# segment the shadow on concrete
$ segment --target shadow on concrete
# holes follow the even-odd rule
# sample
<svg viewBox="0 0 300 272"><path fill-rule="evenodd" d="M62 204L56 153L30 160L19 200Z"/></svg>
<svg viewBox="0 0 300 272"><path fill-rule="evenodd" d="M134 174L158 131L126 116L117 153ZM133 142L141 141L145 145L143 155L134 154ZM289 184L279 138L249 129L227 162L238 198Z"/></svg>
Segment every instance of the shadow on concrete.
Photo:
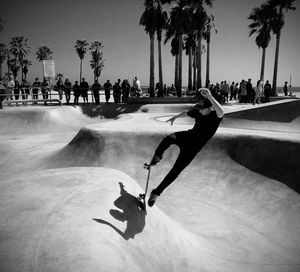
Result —
<svg viewBox="0 0 300 272"><path fill-rule="evenodd" d="M251 170L262 175L273 179L279 181L300 194L300 163L299 159L300 155L300 143L282 140L264 139L253 137L240 137L227 142L228 154L233 160Z"/></svg>
<svg viewBox="0 0 300 272"><path fill-rule="evenodd" d="M92 219L99 223L104 224L110 226L114 230L122 237L126 240L129 240L130 238L134 239L135 235L142 232L145 226L145 212L140 208L140 203L136 197L130 194L124 189L124 185L120 181L120 196L115 200L114 205L118 208L122 210L122 212L118 210L112 208L110 211L111 216L117 220L123 222L127 222L126 228L124 232L119 229L108 221L101 219Z"/></svg>
<svg viewBox="0 0 300 272"><path fill-rule="evenodd" d="M137 112L141 107L144 104L116 104L112 103L106 104L107 103L102 103L99 105L90 104L88 105L82 105L78 106L81 108L83 114L91 118L95 118L97 117L109 119L116 119L120 114L131 113Z"/></svg>

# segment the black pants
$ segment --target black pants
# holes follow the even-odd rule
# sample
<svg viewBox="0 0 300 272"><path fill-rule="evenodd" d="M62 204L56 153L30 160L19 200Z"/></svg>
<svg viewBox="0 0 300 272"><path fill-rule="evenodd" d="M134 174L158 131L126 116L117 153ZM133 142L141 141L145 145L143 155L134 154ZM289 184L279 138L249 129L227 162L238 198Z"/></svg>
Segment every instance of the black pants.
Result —
<svg viewBox="0 0 300 272"><path fill-rule="evenodd" d="M179 139L179 134L183 138L185 131L183 132L178 132L170 135L164 138L156 149L155 154L161 158L166 149L167 149L173 144L177 145L180 149L179 155L173 167L172 168L163 180L153 192L154 194L159 195L166 189L191 162L200 150L200 148L196 148L193 146L186 144L189 143L190 145L189 139Z"/></svg>

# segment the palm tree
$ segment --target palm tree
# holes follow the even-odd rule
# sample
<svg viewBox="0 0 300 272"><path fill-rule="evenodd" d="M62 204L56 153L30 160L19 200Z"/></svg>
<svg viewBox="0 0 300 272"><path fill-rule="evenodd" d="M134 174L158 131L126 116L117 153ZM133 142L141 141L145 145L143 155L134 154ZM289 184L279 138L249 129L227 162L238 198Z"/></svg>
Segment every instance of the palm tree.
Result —
<svg viewBox="0 0 300 272"><path fill-rule="evenodd" d="M202 39L204 36L206 24L208 16L204 7L204 5L201 5L194 11L193 15L193 19L194 29L196 30L197 34L197 48L196 46L197 58L197 88L201 88L202 86L202 50L203 46L202 43Z"/></svg>
<svg viewBox="0 0 300 272"><path fill-rule="evenodd" d="M7 58L9 53L9 51L6 45L7 44L1 43L0 44L0 79L2 79L2 66L4 62Z"/></svg>
<svg viewBox="0 0 300 272"><path fill-rule="evenodd" d="M175 65L174 76L174 80L175 86L176 86L178 79L178 64L179 48L179 41L177 37L173 37L173 39L171 41L171 53L175 58ZM165 44L167 41L168 40L165 40ZM179 91L177 90L176 90L177 92ZM177 94L178 96L178 93Z"/></svg>
<svg viewBox="0 0 300 272"><path fill-rule="evenodd" d="M160 2L161 1L157 1L156 18L157 16L156 23L156 29L158 45L158 53L159 73L159 87L161 94L163 90L163 80L162 61L161 45L162 35L162 31L167 27L168 15L166 11L163 8Z"/></svg>
<svg viewBox="0 0 300 272"><path fill-rule="evenodd" d="M87 47L89 44L86 40L82 40L78 39L77 41L76 39L76 43L74 47L80 59L80 84L82 80L82 62L87 51Z"/></svg>
<svg viewBox="0 0 300 272"><path fill-rule="evenodd" d="M185 37L185 45L186 55L188 55L188 90L192 90L193 88L192 71L193 73L193 55L194 49L196 45L195 40L195 34L192 32Z"/></svg>
<svg viewBox="0 0 300 272"><path fill-rule="evenodd" d="M102 50L104 46L103 45L101 41L96 40L90 44L89 50L91 51L92 59L90 62L91 67L94 71L94 80L97 79L98 81L98 77L99 77L104 66L103 54Z"/></svg>
<svg viewBox="0 0 300 272"><path fill-rule="evenodd" d="M285 23L284 12L288 12L290 10L294 10L297 8L294 6L295 0L269 0L268 5L273 8L274 8L276 14L275 15L271 24L272 30L273 32L276 36L276 41L275 58L274 62L273 81L272 88L273 92L273 96L275 94L277 86L277 78L278 66L279 52L280 42L281 32L283 28Z"/></svg>
<svg viewBox="0 0 300 272"><path fill-rule="evenodd" d="M183 38L185 34L189 32L189 29L191 25L191 13L192 11L186 4L184 0L180 1L171 9L169 21L169 37L173 32L173 36L177 38L179 47L178 59L177 64L178 62L178 70L177 74L178 76L175 87L176 87L178 97L181 97L182 87L182 60L183 42Z"/></svg>
<svg viewBox="0 0 300 272"><path fill-rule="evenodd" d="M43 45L38 47L36 53L35 52L36 58L37 60L41 62L44 60L50 60L52 59L52 55L53 53L50 48L49 48L45 45ZM44 76L44 66L42 66L43 68L43 78Z"/></svg>
<svg viewBox="0 0 300 272"><path fill-rule="evenodd" d="M17 36L19 37L14 37L11 39L10 46L10 52L14 57L15 64L13 65L15 71L14 76L21 67L21 76L23 81L23 61L30 51L30 48L28 44L28 39L23 37L24 36ZM18 62L19 64L19 65L17 64ZM19 67L19 69L16 68Z"/></svg>
<svg viewBox="0 0 300 272"><path fill-rule="evenodd" d="M154 36L157 29L156 18L156 11L157 5L156 1L152 0L145 0L144 4L145 8L145 9L140 19L140 25L144 26L146 33L148 33L150 38L150 80L149 87L150 97L154 97Z"/></svg>
<svg viewBox="0 0 300 272"><path fill-rule="evenodd" d="M262 50L262 58L261 65L260 80L264 80L265 57L266 53L266 49L268 46L271 39L271 30L270 21L272 20L273 14L273 9L269 6L264 4L259 7L257 7L253 8L251 14L247 18L253 22L249 25L250 32L248 36L252 36L253 34L257 34L255 41L258 47L263 49Z"/></svg>
<svg viewBox="0 0 300 272"><path fill-rule="evenodd" d="M210 51L211 33L211 29L216 27L215 26L214 21L214 17L215 16L211 15L207 17L207 20L205 24L205 29L203 35L207 43L206 60L206 76L205 87L208 88L210 81ZM215 28L215 33L217 33L217 31Z"/></svg>

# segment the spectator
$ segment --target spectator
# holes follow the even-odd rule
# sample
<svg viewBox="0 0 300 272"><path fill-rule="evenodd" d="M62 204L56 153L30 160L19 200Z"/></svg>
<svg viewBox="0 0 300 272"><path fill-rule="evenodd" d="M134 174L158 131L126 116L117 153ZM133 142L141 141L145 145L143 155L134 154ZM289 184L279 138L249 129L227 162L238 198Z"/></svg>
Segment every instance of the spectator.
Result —
<svg viewBox="0 0 300 272"><path fill-rule="evenodd" d="M98 105L100 104L100 92L101 86L98 81L99 80L95 80L93 85L92 86L93 95L95 99L95 104Z"/></svg>
<svg viewBox="0 0 300 272"><path fill-rule="evenodd" d="M111 94L112 84L111 85L110 80L107 80L107 81L104 85L105 94L106 104L108 104L110 99L110 92Z"/></svg>
<svg viewBox="0 0 300 272"><path fill-rule="evenodd" d="M174 85L175 84L172 84L169 90L169 94L173 95L174 97L176 94L176 89Z"/></svg>
<svg viewBox="0 0 300 272"><path fill-rule="evenodd" d="M238 97L239 91L239 85L237 82L234 87L234 94L233 97L235 101Z"/></svg>
<svg viewBox="0 0 300 272"><path fill-rule="evenodd" d="M253 91L253 87L251 81L251 79L249 78L247 83L246 84L246 88L247 96L246 103L253 103L254 99Z"/></svg>
<svg viewBox="0 0 300 272"><path fill-rule="evenodd" d="M228 99L229 93L230 89L229 91L229 86L225 80L223 85L224 93L224 102L227 102L228 104Z"/></svg>
<svg viewBox="0 0 300 272"><path fill-rule="evenodd" d="M82 78L82 82L80 84L81 93L84 101L84 105L86 102L88 105L88 95L89 85L85 80L85 78Z"/></svg>
<svg viewBox="0 0 300 272"><path fill-rule="evenodd" d="M264 86L264 92L265 98L265 102L270 102L271 87L271 83L270 85L269 80L267 80L265 85Z"/></svg>
<svg viewBox="0 0 300 272"><path fill-rule="evenodd" d="M27 100L30 93L29 83L28 83L26 79L23 79L21 87L22 89L22 98L23 100ZM28 103L24 102L23 101L23 105L25 105Z"/></svg>
<svg viewBox="0 0 300 272"><path fill-rule="evenodd" d="M64 85L62 80L60 77L57 82L56 81L55 90L58 91L59 96L59 100L62 100L63 96Z"/></svg>
<svg viewBox="0 0 300 272"><path fill-rule="evenodd" d="M3 83L2 79L0 79L0 109L4 108L3 107L3 101L4 101L6 97L5 92L6 94L6 88Z"/></svg>
<svg viewBox="0 0 300 272"><path fill-rule="evenodd" d="M7 100L13 100L13 91L15 87L15 82L11 76L9 76L9 80L7 84L7 88L6 92L7 96ZM6 103L10 106L11 104L8 102Z"/></svg>
<svg viewBox="0 0 300 272"><path fill-rule="evenodd" d="M142 94L141 84L140 81L139 81L137 76L136 75L133 81L133 86L132 88L134 92L134 96L140 97Z"/></svg>
<svg viewBox="0 0 300 272"><path fill-rule="evenodd" d="M39 78L35 78L35 80L32 86L32 97L35 101L36 100L38 99L38 95L41 85L41 81L40 83ZM37 104L37 102L34 102L34 104Z"/></svg>
<svg viewBox="0 0 300 272"><path fill-rule="evenodd" d="M166 84L164 84L163 89L163 96L166 97L168 96L168 93Z"/></svg>
<svg viewBox="0 0 300 272"><path fill-rule="evenodd" d="M113 89L113 93L114 101L116 104L120 103L121 99L121 88L120 84L121 80L119 78L118 81L114 84Z"/></svg>
<svg viewBox="0 0 300 272"><path fill-rule="evenodd" d="M235 84L233 81L232 84L230 86L230 100L233 100L234 96Z"/></svg>
<svg viewBox="0 0 300 272"><path fill-rule="evenodd" d="M21 88L19 83L16 79L15 84L14 90L15 100L19 100L20 94L20 90L21 92L20 88ZM16 104L18 107L18 102Z"/></svg>
<svg viewBox="0 0 300 272"><path fill-rule="evenodd" d="M215 83L217 84L213 87L213 91L212 94L215 99L220 103L221 101L221 96L222 96L221 94L220 87L219 83Z"/></svg>
<svg viewBox="0 0 300 272"><path fill-rule="evenodd" d="M71 93L72 85L68 78L66 78L64 83L63 85L65 94L66 102L67 106L69 104L71 96Z"/></svg>
<svg viewBox="0 0 300 272"><path fill-rule="evenodd" d="M126 79L124 80L123 80L122 84L121 88L122 86L122 101L123 103L127 103L128 102L130 87L129 81Z"/></svg>
<svg viewBox="0 0 300 272"><path fill-rule="evenodd" d="M283 86L284 95L287 96L288 96L288 85L287 87L288 82L286 80L284 87Z"/></svg>
<svg viewBox="0 0 300 272"><path fill-rule="evenodd" d="M263 92L263 82L262 80L258 80L257 85L255 91L255 97L253 105L254 104L256 103L259 104L261 103L261 96Z"/></svg>
<svg viewBox="0 0 300 272"><path fill-rule="evenodd" d="M247 103L247 94L246 83L244 79L243 79L240 84L240 101L238 102L243 103Z"/></svg>
<svg viewBox="0 0 300 272"><path fill-rule="evenodd" d="M75 80L75 84L73 86L74 102L75 105L79 105L79 98L81 94L81 90L79 85L77 80L76 82Z"/></svg>
<svg viewBox="0 0 300 272"><path fill-rule="evenodd" d="M46 79L45 77L41 85L41 92L44 100L47 99L48 99L49 87L49 85ZM47 101L44 101L44 105L47 105Z"/></svg>

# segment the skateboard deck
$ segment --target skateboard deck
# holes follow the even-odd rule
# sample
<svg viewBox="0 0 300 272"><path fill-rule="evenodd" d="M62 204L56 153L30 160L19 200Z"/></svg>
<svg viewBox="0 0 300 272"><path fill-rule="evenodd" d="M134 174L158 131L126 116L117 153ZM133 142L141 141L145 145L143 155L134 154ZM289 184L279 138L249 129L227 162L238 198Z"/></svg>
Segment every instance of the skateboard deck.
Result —
<svg viewBox="0 0 300 272"><path fill-rule="evenodd" d="M146 185L145 192L140 194L139 193L138 200L140 201L142 210L147 211L146 208L147 205L146 202L148 187L150 178L151 166L150 164L146 163L144 163L144 169L148 170Z"/></svg>

